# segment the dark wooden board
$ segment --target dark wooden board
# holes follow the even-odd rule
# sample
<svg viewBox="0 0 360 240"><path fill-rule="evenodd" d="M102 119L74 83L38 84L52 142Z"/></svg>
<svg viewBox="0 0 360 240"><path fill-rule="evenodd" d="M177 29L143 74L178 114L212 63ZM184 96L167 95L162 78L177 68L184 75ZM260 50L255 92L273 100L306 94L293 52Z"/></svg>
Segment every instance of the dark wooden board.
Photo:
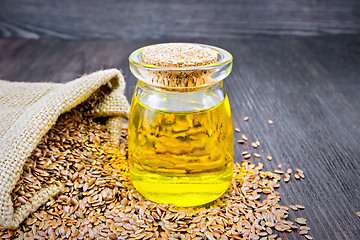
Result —
<svg viewBox="0 0 360 240"><path fill-rule="evenodd" d="M69 0L55 1L27 0L0 0L0 37L45 38L63 38L67 39L80 38L123 38L127 39L156 38L187 37L211 37L215 36L234 37L245 34L285 34L312 35L340 33L360 33L360 1L355 0L219 0L188 0L174 1L156 0L152 1L142 0L125 1L113 0L100 1L96 0L85 0L73 1Z"/></svg>
<svg viewBox="0 0 360 240"><path fill-rule="evenodd" d="M288 184L281 183L280 191L283 205L298 203L304 205L306 209L295 214L290 209L290 219L301 216L307 219L314 239L360 239L360 220L355 213L360 210L360 56L360 35L338 35L317 37L267 36L248 36L229 39L200 38L174 39L169 40L199 42L219 46L230 51L234 57L233 73L223 82L229 96L233 115L234 127L239 127L252 141L260 140L262 145L255 151L262 155L261 160L265 169L274 170L280 162L286 168L300 168L304 170L306 178L300 181L291 180ZM134 50L142 46L163 41L164 40L95 40L81 41L59 40L19 40L0 39L0 78L15 81L41 81L66 82L83 74L103 68L115 67L123 69L127 84L126 95L130 101L136 82L128 68L128 55ZM241 160L241 151L248 150L256 152L247 145L237 145L235 149L235 157L237 161ZM306 239L295 233L280 234L283 239ZM273 156L271 163L264 157L269 154ZM250 121L244 122L242 118L249 115ZM268 119L274 120L274 126L267 123ZM250 160L257 163L258 159ZM235 135L238 140L240 135Z"/></svg>

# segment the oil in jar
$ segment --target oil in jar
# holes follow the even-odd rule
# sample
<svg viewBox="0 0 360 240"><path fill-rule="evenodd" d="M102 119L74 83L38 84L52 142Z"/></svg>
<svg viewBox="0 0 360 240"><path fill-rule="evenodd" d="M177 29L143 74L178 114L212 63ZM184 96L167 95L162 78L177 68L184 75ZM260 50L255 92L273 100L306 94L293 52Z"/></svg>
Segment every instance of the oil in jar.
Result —
<svg viewBox="0 0 360 240"><path fill-rule="evenodd" d="M167 111L151 108L144 104L134 95L129 120L129 160L131 177L134 186L144 197L159 203L168 203L184 207L201 205L213 201L224 193L230 186L233 168L233 154L234 150L232 121L229 102L227 96L218 104L210 108L191 111Z"/></svg>

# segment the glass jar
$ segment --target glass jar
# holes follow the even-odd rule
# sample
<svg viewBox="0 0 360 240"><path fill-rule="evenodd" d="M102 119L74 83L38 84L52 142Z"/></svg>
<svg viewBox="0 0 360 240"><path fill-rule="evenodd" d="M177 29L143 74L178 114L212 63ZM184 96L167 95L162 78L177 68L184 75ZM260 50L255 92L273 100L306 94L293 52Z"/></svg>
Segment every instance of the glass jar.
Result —
<svg viewBox="0 0 360 240"><path fill-rule="evenodd" d="M183 207L196 206L208 203L219 197L227 190L231 183L233 167L234 142L232 121L229 101L223 87L223 80L231 73L232 63L232 55L224 50L213 46L194 44L202 47L211 49L217 52L217 62L202 66L180 67L165 67L144 63L142 53L146 47L134 51L129 58L131 71L138 79L131 105L128 132L129 164L132 182L135 188L146 198L159 203L168 203ZM171 85L167 84L170 80L159 79L166 74L175 77L178 82L195 75L203 79L199 83Z"/></svg>

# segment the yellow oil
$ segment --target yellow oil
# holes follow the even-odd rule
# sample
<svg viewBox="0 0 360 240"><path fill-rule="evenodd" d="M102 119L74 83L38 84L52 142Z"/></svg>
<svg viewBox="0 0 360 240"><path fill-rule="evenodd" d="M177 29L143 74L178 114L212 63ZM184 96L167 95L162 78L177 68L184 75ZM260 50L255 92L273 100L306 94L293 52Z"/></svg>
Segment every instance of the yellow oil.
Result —
<svg viewBox="0 0 360 240"><path fill-rule="evenodd" d="M146 198L159 203L168 203L184 207L201 205L213 201L224 193L230 185L233 171L233 154L234 150L232 121L229 102L227 96L220 103L209 109L190 111L165 111L148 108L134 94L129 121L129 159L131 176L134 187Z"/></svg>

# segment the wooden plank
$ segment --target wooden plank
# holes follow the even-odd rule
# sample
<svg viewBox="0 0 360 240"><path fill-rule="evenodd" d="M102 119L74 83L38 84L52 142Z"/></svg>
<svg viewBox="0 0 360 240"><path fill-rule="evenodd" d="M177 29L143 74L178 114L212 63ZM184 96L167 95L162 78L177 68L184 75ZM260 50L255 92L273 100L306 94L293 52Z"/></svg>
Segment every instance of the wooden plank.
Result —
<svg viewBox="0 0 360 240"><path fill-rule="evenodd" d="M300 168L304 170L306 178L297 182L293 177L288 184L282 182L279 191L284 205L295 204L303 204L307 209L295 213L290 210L289 218L293 220L297 217L305 217L311 229L310 234L316 239L357 239L360 234L360 222L355 212L360 210L360 194L358 184L360 180L360 110L360 80L360 35L340 35L321 37L263 36L249 36L229 39L197 38L181 39L191 42L200 42L225 48L233 54L234 58L233 72L224 82L230 101L233 115L234 127L239 127L252 141L260 140L261 145L255 150L251 148L250 143L235 145L235 160L241 161L241 150L261 153L261 159L250 159L255 163L262 162L265 169L274 170L280 162L284 168ZM65 82L83 74L103 68L117 67L122 68L127 82L126 95L130 100L136 83L128 68L128 55L134 50L145 45L164 41L164 39L152 40L96 40L80 41L58 40L18 40L0 39L0 78L16 81L44 81ZM296 233L281 233L282 239L305 239ZM274 125L268 125L267 119L274 119ZM273 156L272 162L266 159L267 154ZM249 121L243 122L244 116L249 116ZM236 140L241 137L237 133Z"/></svg>
<svg viewBox="0 0 360 240"><path fill-rule="evenodd" d="M0 2L0 36L5 37L38 38L46 37L71 39L76 38L124 38L131 39L150 38L193 37L232 37L247 34L282 34L315 35L331 33L360 33L360 2L355 0L270 0L248 0L204 1L198 0L168 1L162 0L148 1L144 0L128 1L109 0L105 1L88 0L72 1L68 0L62 1L20 0L15 1L4 0Z"/></svg>
<svg viewBox="0 0 360 240"><path fill-rule="evenodd" d="M236 57L233 75L229 79L228 88L235 122L243 132L247 133L252 141L259 139L262 143L261 148L256 150L262 155L271 154L274 159L270 162L262 158L267 169L283 164L285 168L300 168L304 170L307 179L299 182L292 181L280 190L283 201L289 204L299 203L305 205L308 211L301 212L313 229L311 233L317 239L356 239L360 232L359 224L354 214L359 208L360 198L358 184L360 178L357 172L359 168L359 116L359 96L360 82L354 78L359 72L359 52L354 51L358 44L347 38L312 38L304 39L287 37L283 38L254 37L243 41L238 41L228 48ZM239 145L238 152L250 149L252 147ZM274 119L275 125L269 126L266 119ZM251 119L247 122L241 121L245 115ZM350 70L345 72L343 68ZM292 239L299 237L288 237Z"/></svg>

